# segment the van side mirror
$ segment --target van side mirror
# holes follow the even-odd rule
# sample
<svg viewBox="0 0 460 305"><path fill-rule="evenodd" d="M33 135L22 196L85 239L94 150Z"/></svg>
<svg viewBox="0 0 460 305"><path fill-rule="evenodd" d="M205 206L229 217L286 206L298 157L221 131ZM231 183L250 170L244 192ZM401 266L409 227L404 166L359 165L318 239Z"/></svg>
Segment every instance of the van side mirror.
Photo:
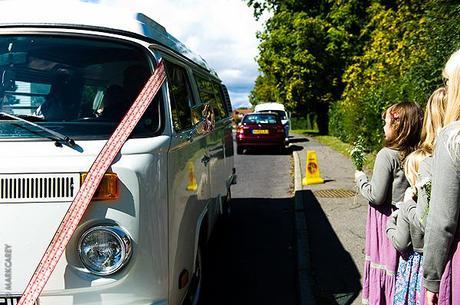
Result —
<svg viewBox="0 0 460 305"><path fill-rule="evenodd" d="M196 118L196 122L194 126L187 137L187 141L193 141L193 137L197 134L206 134L214 130L216 122L215 121L215 115L213 107L209 104L205 104L198 107L192 110L192 117ZM197 121L198 119L199 117L199 121Z"/></svg>
<svg viewBox="0 0 460 305"><path fill-rule="evenodd" d="M5 69L1 75L1 83L2 91L15 91L16 89L16 85L15 80L16 82L16 76L14 71L7 69L6 71Z"/></svg>

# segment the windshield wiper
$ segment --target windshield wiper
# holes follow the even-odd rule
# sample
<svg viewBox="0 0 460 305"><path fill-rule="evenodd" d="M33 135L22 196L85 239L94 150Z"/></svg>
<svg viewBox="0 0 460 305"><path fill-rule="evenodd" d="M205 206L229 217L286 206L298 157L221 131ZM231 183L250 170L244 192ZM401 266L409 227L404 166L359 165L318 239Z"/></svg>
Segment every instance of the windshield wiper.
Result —
<svg viewBox="0 0 460 305"><path fill-rule="evenodd" d="M0 112L0 115L14 119L20 121L37 128L46 132L52 135L52 139L55 140L55 143L59 148L63 143L71 148L75 148L76 144L74 140L71 138L60 133L40 125L34 123L30 121L15 115L9 114L4 112ZM25 116L28 117L30 116Z"/></svg>

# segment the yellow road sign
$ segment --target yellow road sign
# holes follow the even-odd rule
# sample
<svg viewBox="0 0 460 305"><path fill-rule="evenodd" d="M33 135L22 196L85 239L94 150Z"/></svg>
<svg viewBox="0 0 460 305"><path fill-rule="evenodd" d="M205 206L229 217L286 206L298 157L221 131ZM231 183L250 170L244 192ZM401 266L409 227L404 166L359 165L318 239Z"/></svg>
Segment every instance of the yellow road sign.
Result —
<svg viewBox="0 0 460 305"><path fill-rule="evenodd" d="M307 152L307 156L306 171L305 176L302 181L302 183L305 187L306 185L319 184L324 183L324 178L323 180L320 176L320 171L319 166L317 161L316 152L312 150L308 151Z"/></svg>

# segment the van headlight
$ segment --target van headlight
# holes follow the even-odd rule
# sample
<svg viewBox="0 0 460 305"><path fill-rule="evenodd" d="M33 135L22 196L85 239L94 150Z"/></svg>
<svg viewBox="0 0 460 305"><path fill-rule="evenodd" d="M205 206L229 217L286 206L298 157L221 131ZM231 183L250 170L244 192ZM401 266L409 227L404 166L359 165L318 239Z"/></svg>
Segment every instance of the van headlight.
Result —
<svg viewBox="0 0 460 305"><path fill-rule="evenodd" d="M97 226L89 229L80 237L78 250L80 258L84 266L91 272L97 275L110 275L121 269L128 261L132 252L132 240L121 228L114 226Z"/></svg>

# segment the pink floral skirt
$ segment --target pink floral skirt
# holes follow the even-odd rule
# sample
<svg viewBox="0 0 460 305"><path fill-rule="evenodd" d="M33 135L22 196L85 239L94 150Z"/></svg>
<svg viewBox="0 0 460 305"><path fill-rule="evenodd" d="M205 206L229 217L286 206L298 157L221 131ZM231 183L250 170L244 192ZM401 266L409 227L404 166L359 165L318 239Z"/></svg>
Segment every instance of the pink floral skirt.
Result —
<svg viewBox="0 0 460 305"><path fill-rule="evenodd" d="M395 288L395 279L398 263L398 253L394 248L388 239L385 233L387 221L393 209L390 204L379 206L369 205L368 210L368 214L366 228L365 262L363 276L363 283L362 300L363 304L378 305L392 305Z"/></svg>

